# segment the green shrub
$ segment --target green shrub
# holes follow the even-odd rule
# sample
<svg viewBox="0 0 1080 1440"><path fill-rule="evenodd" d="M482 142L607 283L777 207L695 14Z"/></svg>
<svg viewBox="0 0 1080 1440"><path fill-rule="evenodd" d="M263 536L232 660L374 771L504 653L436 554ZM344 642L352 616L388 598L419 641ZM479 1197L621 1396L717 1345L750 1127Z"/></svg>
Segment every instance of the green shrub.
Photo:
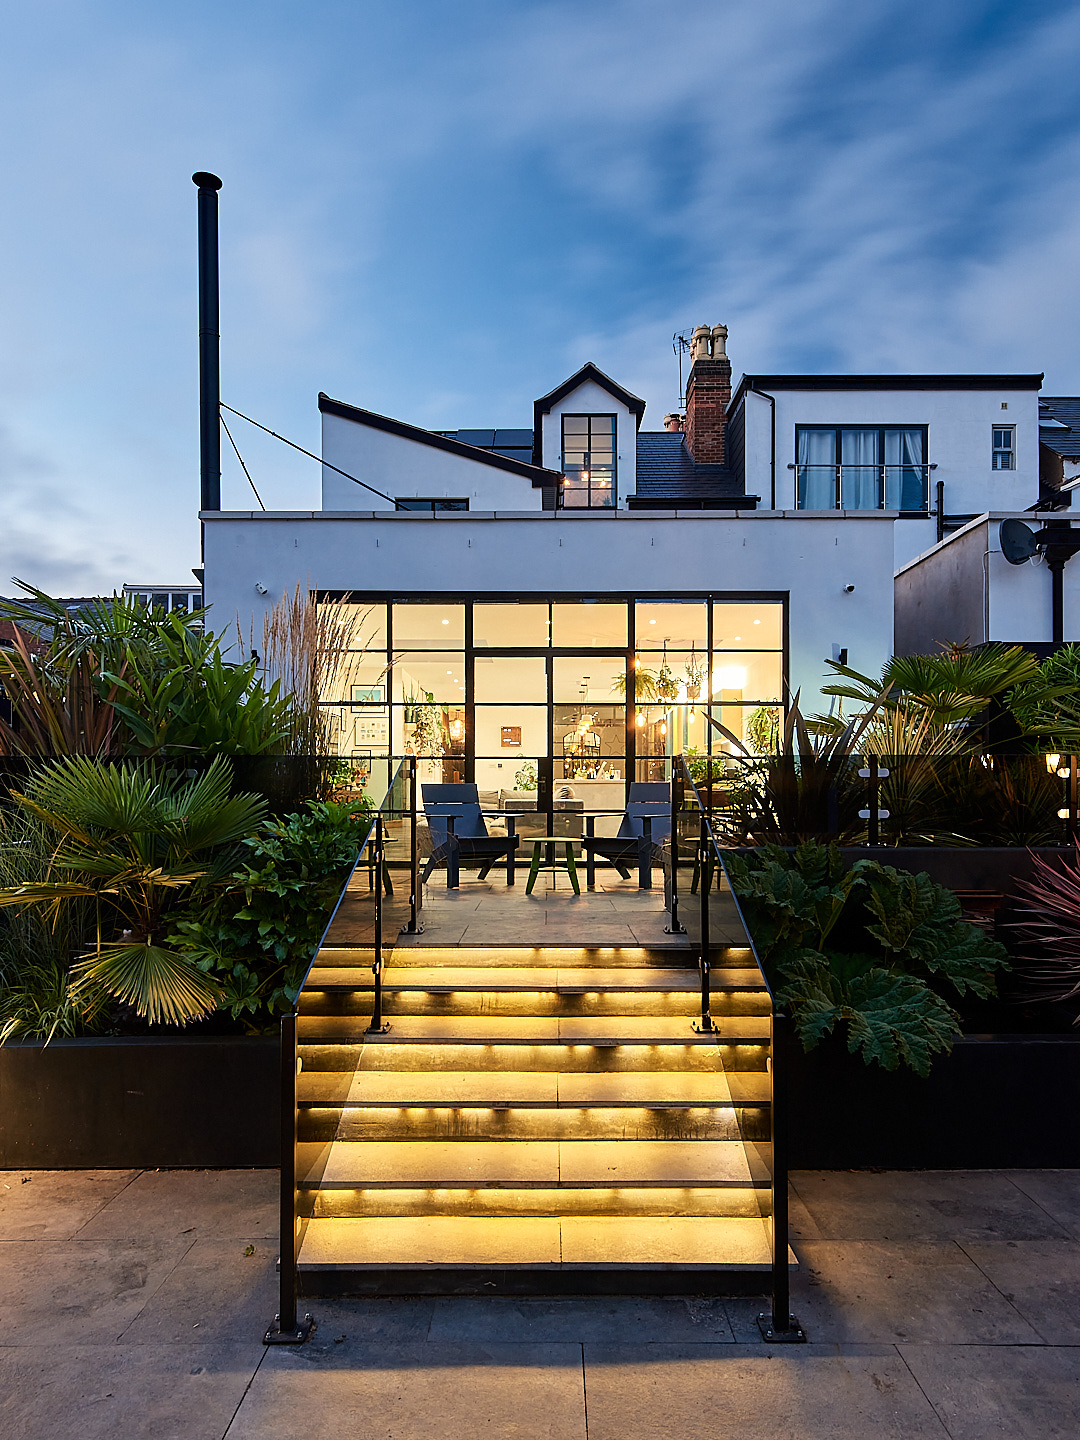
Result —
<svg viewBox="0 0 1080 1440"><path fill-rule="evenodd" d="M957 897L922 874L908 874L865 858L847 870L837 848L806 842L792 853L775 846L728 859L729 873L760 958L780 1003L790 1007L797 1033L808 1051L839 1026L850 1051L891 1071L903 1063L925 1077L935 1053L950 1051L961 1024L949 1000L969 993L985 999L995 993L995 972L1009 967L1005 949L978 928L961 920Z"/></svg>
<svg viewBox="0 0 1080 1440"><path fill-rule="evenodd" d="M221 891L197 895L174 913L172 942L185 951L222 991L221 1005L236 1018L249 1017L267 1020L291 1008L313 954L369 828L372 806L367 797L346 802L307 802L304 811L266 824L257 834L244 841L247 857Z"/></svg>

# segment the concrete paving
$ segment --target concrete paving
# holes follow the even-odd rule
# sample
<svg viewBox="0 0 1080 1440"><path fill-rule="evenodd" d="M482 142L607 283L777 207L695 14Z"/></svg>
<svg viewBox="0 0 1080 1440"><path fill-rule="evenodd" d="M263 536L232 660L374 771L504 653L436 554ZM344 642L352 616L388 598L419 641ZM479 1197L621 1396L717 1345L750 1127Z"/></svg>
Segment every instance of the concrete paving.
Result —
<svg viewBox="0 0 1080 1440"><path fill-rule="evenodd" d="M793 1307L810 1335L806 1347L762 1346L755 1319L762 1302L694 1296L541 1299L423 1298L314 1301L318 1329L304 1347L263 1349L261 1335L276 1307L275 1175L270 1172L104 1172L0 1173L0 1437L46 1440L62 1435L157 1440L328 1440L347 1435L429 1440L506 1436L522 1440L793 1440L943 1437L966 1440L1074 1438L1080 1428L1080 1172L802 1172L792 1178L792 1237L802 1268L793 1283Z"/></svg>

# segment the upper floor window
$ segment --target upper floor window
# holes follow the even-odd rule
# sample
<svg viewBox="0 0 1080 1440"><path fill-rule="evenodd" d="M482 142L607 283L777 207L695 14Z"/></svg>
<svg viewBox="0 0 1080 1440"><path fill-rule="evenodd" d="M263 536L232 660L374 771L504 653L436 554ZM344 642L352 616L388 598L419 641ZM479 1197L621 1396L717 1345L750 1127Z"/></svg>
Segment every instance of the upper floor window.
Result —
<svg viewBox="0 0 1080 1440"><path fill-rule="evenodd" d="M885 428L814 427L797 427L797 508L809 510L844 509L884 509L912 513L927 513L928 503L927 431L925 427Z"/></svg>
<svg viewBox="0 0 1080 1440"><path fill-rule="evenodd" d="M994 426L992 432L992 468L996 470L1010 470L1015 469L1015 426Z"/></svg>
<svg viewBox="0 0 1080 1440"><path fill-rule="evenodd" d="M562 471L565 479L562 488L562 504L568 508L611 507L617 503L615 442L616 436L616 417L612 415L562 415Z"/></svg>
<svg viewBox="0 0 1080 1440"><path fill-rule="evenodd" d="M397 510L426 512L431 513L445 511L468 511L469 503L467 498L457 498L437 497L431 498L409 497L398 497L395 502Z"/></svg>

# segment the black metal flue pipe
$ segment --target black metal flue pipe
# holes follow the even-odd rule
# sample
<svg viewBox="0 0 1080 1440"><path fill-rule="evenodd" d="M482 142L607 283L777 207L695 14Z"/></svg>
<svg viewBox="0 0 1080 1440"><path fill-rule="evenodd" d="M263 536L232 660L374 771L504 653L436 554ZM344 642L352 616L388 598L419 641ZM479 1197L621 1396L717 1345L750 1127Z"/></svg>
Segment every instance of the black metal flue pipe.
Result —
<svg viewBox="0 0 1080 1440"><path fill-rule="evenodd" d="M197 171L191 178L198 188L199 341L200 351L200 508L205 511L220 510L221 484L219 341L218 195L222 182L216 175Z"/></svg>

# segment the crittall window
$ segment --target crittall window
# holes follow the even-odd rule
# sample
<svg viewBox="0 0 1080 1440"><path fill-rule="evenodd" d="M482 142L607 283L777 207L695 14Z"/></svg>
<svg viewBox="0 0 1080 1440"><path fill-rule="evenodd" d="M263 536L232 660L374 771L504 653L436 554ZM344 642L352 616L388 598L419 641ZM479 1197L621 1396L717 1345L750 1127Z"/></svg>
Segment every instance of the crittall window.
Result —
<svg viewBox="0 0 1080 1440"><path fill-rule="evenodd" d="M797 508L808 510L847 509L867 510L876 509L894 510L910 514L928 513L927 431L925 427L797 427Z"/></svg>
<svg viewBox="0 0 1080 1440"><path fill-rule="evenodd" d="M568 508L611 507L617 505L615 441L616 437L616 417L612 415L577 415L563 414L562 419L562 470L564 477L562 489L562 504Z"/></svg>

